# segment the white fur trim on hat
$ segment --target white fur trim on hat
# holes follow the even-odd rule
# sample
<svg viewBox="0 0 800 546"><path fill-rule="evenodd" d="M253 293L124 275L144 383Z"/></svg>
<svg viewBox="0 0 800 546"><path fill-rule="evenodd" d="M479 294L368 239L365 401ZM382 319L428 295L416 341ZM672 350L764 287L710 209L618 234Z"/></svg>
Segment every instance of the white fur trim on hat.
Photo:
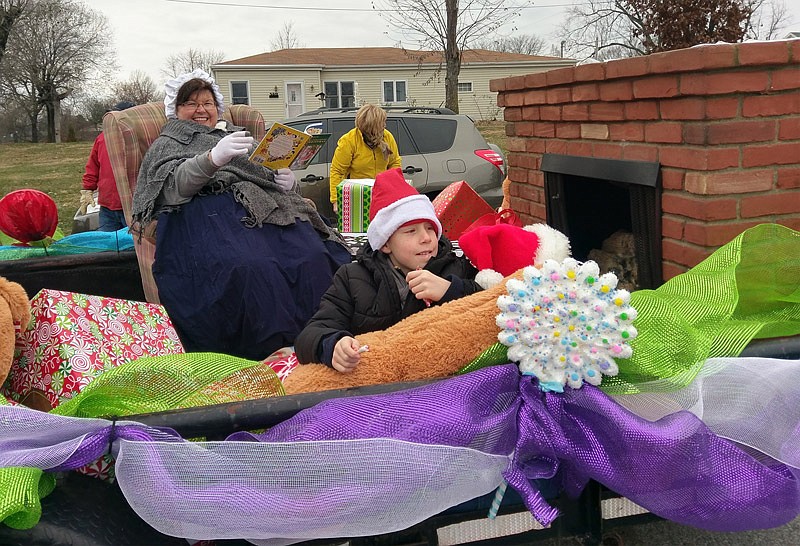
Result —
<svg viewBox="0 0 800 546"><path fill-rule="evenodd" d="M414 194L400 199L380 209L370 222L367 231L367 238L373 250L379 250L399 227L407 223L416 220L426 220L433 223L439 236L442 232L442 226L435 213L432 203L427 196L420 194Z"/></svg>
<svg viewBox="0 0 800 546"><path fill-rule="evenodd" d="M549 259L561 262L570 256L571 250L570 241L564 234L548 225L541 223L524 226L525 230L535 233L539 239L539 245L535 255L533 265L540 267L545 261Z"/></svg>
<svg viewBox="0 0 800 546"><path fill-rule="evenodd" d="M171 119L176 119L176 100L177 94L181 86L190 80L195 78L203 80L211 84L217 104L218 115L220 116L224 113L223 98L219 87L215 82L214 78L204 70L198 68L191 72L179 75L175 78L168 80L165 85L165 96L164 101L166 118Z"/></svg>
<svg viewBox="0 0 800 546"><path fill-rule="evenodd" d="M502 274L492 269L483 269L476 274L475 278L475 282L485 289L488 289L499 284L504 278Z"/></svg>

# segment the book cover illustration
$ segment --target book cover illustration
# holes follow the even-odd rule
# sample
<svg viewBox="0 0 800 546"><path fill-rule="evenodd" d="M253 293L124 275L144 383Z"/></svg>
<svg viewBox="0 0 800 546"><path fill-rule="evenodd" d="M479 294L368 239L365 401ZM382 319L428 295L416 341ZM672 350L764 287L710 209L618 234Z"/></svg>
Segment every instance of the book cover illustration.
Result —
<svg viewBox="0 0 800 546"><path fill-rule="evenodd" d="M250 161L274 170L289 167L311 136L303 132L275 122L249 157Z"/></svg>
<svg viewBox="0 0 800 546"><path fill-rule="evenodd" d="M329 132L311 135L311 137L303 148L292 162L289 168L293 170L298 170L305 169L325 144L330 136Z"/></svg>

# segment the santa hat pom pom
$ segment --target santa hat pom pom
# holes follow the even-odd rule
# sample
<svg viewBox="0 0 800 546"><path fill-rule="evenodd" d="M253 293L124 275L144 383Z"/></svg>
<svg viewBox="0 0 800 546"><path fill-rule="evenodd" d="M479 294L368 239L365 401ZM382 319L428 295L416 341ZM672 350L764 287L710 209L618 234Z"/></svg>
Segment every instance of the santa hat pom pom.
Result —
<svg viewBox="0 0 800 546"><path fill-rule="evenodd" d="M485 269L478 272L475 278L475 280L479 285L485 289L488 289L501 283L504 277L498 272L494 270L490 269Z"/></svg>

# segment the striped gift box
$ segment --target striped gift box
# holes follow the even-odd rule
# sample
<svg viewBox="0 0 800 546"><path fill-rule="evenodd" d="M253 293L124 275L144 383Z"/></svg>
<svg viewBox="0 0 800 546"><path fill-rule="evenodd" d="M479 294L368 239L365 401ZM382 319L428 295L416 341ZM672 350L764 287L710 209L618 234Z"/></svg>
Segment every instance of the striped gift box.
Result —
<svg viewBox="0 0 800 546"><path fill-rule="evenodd" d="M340 232L353 232L357 233L366 232L369 224L369 211L371 200L371 196L374 179L344 179L337 187L337 200L339 204L338 217L338 228Z"/></svg>

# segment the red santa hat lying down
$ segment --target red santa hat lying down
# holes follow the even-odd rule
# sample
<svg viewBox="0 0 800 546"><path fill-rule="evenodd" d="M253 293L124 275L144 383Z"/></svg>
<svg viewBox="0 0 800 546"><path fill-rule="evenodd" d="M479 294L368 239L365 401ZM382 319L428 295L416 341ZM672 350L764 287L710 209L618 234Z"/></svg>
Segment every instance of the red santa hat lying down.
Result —
<svg viewBox="0 0 800 546"><path fill-rule="evenodd" d="M560 262L570 256L570 242L564 234L545 224L536 224L520 227L509 224L497 224L477 228L462 234L457 242L465 255L479 271L475 281L485 288L497 285L505 277L524 267L532 265L539 267L548 259Z"/></svg>

